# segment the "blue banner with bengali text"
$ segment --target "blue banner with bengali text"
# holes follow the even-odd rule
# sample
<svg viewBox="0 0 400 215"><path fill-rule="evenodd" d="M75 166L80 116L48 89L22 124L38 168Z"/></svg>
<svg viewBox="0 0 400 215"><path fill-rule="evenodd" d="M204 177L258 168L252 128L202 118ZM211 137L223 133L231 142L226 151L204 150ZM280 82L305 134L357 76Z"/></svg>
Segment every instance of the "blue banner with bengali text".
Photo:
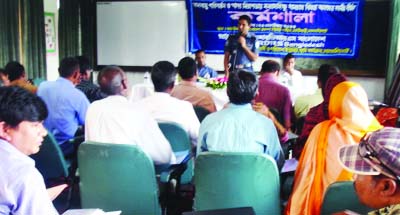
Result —
<svg viewBox="0 0 400 215"><path fill-rule="evenodd" d="M297 57L330 58L353 58L357 57L361 39L362 23L364 0L316 0L312 1L296 0L251 0L247 1L233 0L216 1L210 0L186 0L188 12L189 44L189 51L193 52L199 49L203 49L208 53L223 53L225 42L229 35L237 33L238 18L242 15L247 15L252 18L251 33L255 34L259 43L259 52L261 56L281 57L291 52Z"/></svg>

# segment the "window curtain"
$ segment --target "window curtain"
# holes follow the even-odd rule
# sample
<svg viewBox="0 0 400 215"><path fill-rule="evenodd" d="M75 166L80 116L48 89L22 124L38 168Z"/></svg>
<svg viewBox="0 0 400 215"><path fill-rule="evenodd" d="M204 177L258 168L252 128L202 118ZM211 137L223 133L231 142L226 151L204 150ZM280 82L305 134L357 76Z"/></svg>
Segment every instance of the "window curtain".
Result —
<svg viewBox="0 0 400 215"><path fill-rule="evenodd" d="M22 42L23 46L22 53L23 54L22 63L25 67L25 70L29 78L46 78L46 49L45 38L44 15L44 9L43 0L23 0L21 3L21 9L22 33Z"/></svg>
<svg viewBox="0 0 400 215"><path fill-rule="evenodd" d="M399 50L398 48L399 44L400 24L400 1L391 1L391 24L389 32L390 32L389 43L389 55L387 63L387 69L385 85L385 102L394 105L394 101L398 99L393 96L400 94L395 92L399 90L397 86L399 85L400 79L396 73L398 70L396 67L396 62L397 64Z"/></svg>
<svg viewBox="0 0 400 215"><path fill-rule="evenodd" d="M20 39L19 30L19 1L13 0L1 0L0 3L0 15L1 13L0 24L0 67L4 68L6 64L10 61L20 61L20 44L19 37Z"/></svg>
<svg viewBox="0 0 400 215"><path fill-rule="evenodd" d="M43 0L37 0L33 1L29 0L0 0L0 12L1 16L0 21L0 45L1 49L0 54L0 67L4 67L9 61L17 61L24 65L29 78L37 78L46 76L46 54L45 45L44 22L44 9Z"/></svg>
<svg viewBox="0 0 400 215"><path fill-rule="evenodd" d="M58 33L59 43L59 56L60 60L66 57L73 57L81 54L80 47L79 16L79 0L60 0L59 17Z"/></svg>
<svg viewBox="0 0 400 215"><path fill-rule="evenodd" d="M96 29L95 31L95 0L80 0L80 7L81 5L80 11L81 31L82 51L82 55L83 55L89 58L93 68L94 64L95 54L94 56L95 50L94 41Z"/></svg>

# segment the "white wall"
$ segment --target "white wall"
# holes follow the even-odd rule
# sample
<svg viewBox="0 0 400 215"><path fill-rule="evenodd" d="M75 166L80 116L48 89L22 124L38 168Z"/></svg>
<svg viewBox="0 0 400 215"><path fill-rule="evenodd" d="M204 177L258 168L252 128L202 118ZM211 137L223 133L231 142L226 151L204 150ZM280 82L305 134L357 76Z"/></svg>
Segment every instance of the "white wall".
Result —
<svg viewBox="0 0 400 215"><path fill-rule="evenodd" d="M349 80L358 83L363 87L367 94L369 100L374 100L382 102L384 98L384 88L385 80L384 78L354 77L349 77ZM304 82L303 84L305 89L311 90L317 88L317 77L315 76L304 76Z"/></svg>
<svg viewBox="0 0 400 215"><path fill-rule="evenodd" d="M56 51L52 53L47 53L46 58L47 67L46 65L47 74L47 80L53 80L57 79L58 75L59 60L58 43L58 0L44 0L44 11L47 12L54 13L55 15L56 34Z"/></svg>

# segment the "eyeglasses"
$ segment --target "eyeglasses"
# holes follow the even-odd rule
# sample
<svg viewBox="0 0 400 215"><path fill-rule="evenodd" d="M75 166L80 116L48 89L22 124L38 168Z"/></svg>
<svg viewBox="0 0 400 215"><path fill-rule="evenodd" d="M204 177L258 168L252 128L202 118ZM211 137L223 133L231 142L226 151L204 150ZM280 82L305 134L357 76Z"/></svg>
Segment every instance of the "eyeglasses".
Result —
<svg viewBox="0 0 400 215"><path fill-rule="evenodd" d="M400 176L398 176L387 166L378 158L377 153L368 143L369 136L367 133L367 135L363 137L359 144L358 151L359 155L367 162L374 167L382 174L386 176L395 180L400 181Z"/></svg>

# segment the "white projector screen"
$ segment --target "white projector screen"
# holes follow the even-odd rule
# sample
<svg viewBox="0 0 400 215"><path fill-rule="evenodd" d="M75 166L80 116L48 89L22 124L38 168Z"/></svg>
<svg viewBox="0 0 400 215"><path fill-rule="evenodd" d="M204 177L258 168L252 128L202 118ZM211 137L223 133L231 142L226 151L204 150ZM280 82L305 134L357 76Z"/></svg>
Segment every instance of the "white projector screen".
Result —
<svg viewBox="0 0 400 215"><path fill-rule="evenodd" d="M125 1L117 2L113 1L107 2L102 2L98 1L96 6L97 14L97 65L110 65L110 64L122 66L151 66L156 62L162 60L167 60L176 65L181 58L185 56L186 51L187 25L187 14L185 5L185 1Z"/></svg>

